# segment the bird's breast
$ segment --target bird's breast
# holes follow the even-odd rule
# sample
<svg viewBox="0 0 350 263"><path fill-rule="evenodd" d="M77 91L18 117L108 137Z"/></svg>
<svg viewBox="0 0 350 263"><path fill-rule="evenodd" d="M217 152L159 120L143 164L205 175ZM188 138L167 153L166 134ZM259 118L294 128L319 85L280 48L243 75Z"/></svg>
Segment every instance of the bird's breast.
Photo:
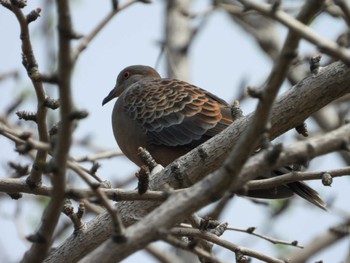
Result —
<svg viewBox="0 0 350 263"><path fill-rule="evenodd" d="M123 104L122 98L119 98L115 104L112 115L112 124L114 136L120 149L126 156L128 158L134 162L134 163L139 164L139 157L137 156L138 148L143 147L148 148L147 137L144 129L134 120L126 113Z"/></svg>

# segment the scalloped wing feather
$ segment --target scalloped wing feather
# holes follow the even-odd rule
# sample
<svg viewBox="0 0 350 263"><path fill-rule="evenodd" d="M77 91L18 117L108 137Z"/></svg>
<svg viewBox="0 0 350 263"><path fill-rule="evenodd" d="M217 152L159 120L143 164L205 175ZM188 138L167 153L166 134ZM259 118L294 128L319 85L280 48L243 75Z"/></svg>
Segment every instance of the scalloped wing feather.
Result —
<svg viewBox="0 0 350 263"><path fill-rule="evenodd" d="M168 146L183 146L194 147L202 143L223 130L232 123L232 119L229 105L224 101L211 93L182 81L170 79L145 79L136 83L126 91L124 98L125 110L129 117L137 121L144 130L152 144Z"/></svg>

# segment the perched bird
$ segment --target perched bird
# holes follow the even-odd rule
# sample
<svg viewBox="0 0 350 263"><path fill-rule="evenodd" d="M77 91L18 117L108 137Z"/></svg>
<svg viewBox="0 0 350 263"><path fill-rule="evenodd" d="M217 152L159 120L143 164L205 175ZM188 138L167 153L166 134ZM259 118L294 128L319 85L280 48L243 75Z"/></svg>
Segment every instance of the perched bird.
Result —
<svg viewBox="0 0 350 263"><path fill-rule="evenodd" d="M230 105L215 95L205 90L180 80L161 77L156 70L148 66L134 65L123 69L118 75L115 87L102 102L102 106L114 98L119 97L115 104L112 115L112 125L115 138L122 152L132 161L139 166L143 164L137 155L139 146L148 150L157 163L165 166L222 131L233 122ZM312 203L324 209L325 204L316 191L301 182L295 182L272 189L252 191L246 195L263 198L279 198L288 197L295 193ZM284 168L275 173L280 174L286 172Z"/></svg>

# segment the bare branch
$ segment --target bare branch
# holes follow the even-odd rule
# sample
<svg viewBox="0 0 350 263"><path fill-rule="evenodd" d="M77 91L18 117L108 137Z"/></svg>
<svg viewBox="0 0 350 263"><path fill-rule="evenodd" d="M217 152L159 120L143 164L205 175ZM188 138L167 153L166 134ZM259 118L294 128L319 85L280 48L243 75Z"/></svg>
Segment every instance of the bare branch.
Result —
<svg viewBox="0 0 350 263"><path fill-rule="evenodd" d="M52 236L60 215L64 199L66 183L66 169L68 157L68 153L71 145L71 140L73 124L69 117L73 108L71 94L71 75L72 71L71 50L70 44L71 38L71 33L73 32L70 14L69 5L67 0L57 0L58 12L59 47L59 92L61 104L60 111L61 125L58 133L56 146L54 150L53 158L51 161L51 168L53 173L52 180L53 185L51 199L42 216L42 224L35 235L42 237L43 242L34 242L29 250L24 255L22 262L41 262L46 256L52 244ZM43 100L42 107L46 108Z"/></svg>
<svg viewBox="0 0 350 263"><path fill-rule="evenodd" d="M95 193L97 197L104 207L106 208L110 215L112 220L113 226L113 238L114 238L116 242L125 242L126 240L124 236L124 228L123 223L120 217L119 212L109 201L106 195L102 190L101 192L101 184L99 183L94 183L90 181L88 177L84 174L84 171L80 169L81 168L76 165L71 165L71 167L90 187Z"/></svg>
<svg viewBox="0 0 350 263"><path fill-rule="evenodd" d="M232 170L227 169L225 165L212 174L191 187L181 192L171 196L161 205L150 213L142 220L129 227L125 232L129 246L122 244L116 244L111 241L106 242L89 255L82 260L82 262L93 261L101 257L102 252L104 256L104 262L110 262L116 259L121 260L133 252L141 248L157 237L155 230L161 228L167 228L205 205L215 201L221 197L230 186L232 191L240 189L248 180L256 178L259 174L255 170L249 174L241 173L239 177L232 177ZM307 152L312 156L340 149L344 143L350 141L350 124L330 133L333 140L317 138L309 139L309 146L312 145L312 150ZM294 152L288 152L289 156L299 156ZM226 162L232 162L229 155ZM259 155L250 159L253 160L259 157ZM280 167L286 163L279 163ZM248 161L247 166L252 162ZM140 240L142 235L144 240ZM305 148L310 149L310 147Z"/></svg>
<svg viewBox="0 0 350 263"><path fill-rule="evenodd" d="M281 10L276 10L275 12L271 12L271 5L262 4L255 1L249 0L240 0L248 9L253 9L257 11L266 16L271 17L275 19L289 28L289 29L294 31L298 36L303 38L317 46L321 51L340 60L349 65L350 65L350 52L345 48L340 46L336 43L332 41L326 39L322 37L315 32L309 27L305 25L308 21L304 22L300 22ZM318 4L322 4L324 1L309 1L306 3L319 2Z"/></svg>
<svg viewBox="0 0 350 263"><path fill-rule="evenodd" d="M82 51L86 49L89 44L96 36L111 20L116 14L125 9L129 6L135 3L139 2L143 2L144 1L136 0L128 0L124 2L126 3L116 5L118 6L116 7L118 8L114 8L91 32L87 36L83 37L80 43L77 47L72 53L72 61L75 63Z"/></svg>
<svg viewBox="0 0 350 263"><path fill-rule="evenodd" d="M244 229L233 227L227 227L227 230L231 230L241 232L247 233L265 240L270 242L273 244L278 244L291 246L301 248L303 248L303 246L298 245L298 241L287 241L274 238L258 233L255 230L257 229L254 227L250 227L246 229Z"/></svg>
<svg viewBox="0 0 350 263"><path fill-rule="evenodd" d="M85 211L84 203L82 202L79 203L79 207L77 212L75 213L74 214L74 209L71 202L68 200L67 199L63 206L63 213L67 215L71 220L74 226L75 232L79 231L79 229L81 229L84 224L82 220L81 220L83 215Z"/></svg>
<svg viewBox="0 0 350 263"><path fill-rule="evenodd" d="M171 235L167 234L162 234L161 237L162 240L172 245L181 249L189 251L195 254L201 259L205 260L207 262L219 263L223 263L223 262L217 259L212 255L208 252L201 248L195 245L194 246L189 243L183 241Z"/></svg>
<svg viewBox="0 0 350 263"><path fill-rule="evenodd" d="M31 80L35 90L37 98L37 105L36 120L38 124L38 128L39 140L45 143L49 142L49 137L47 129L46 119L47 109L44 105L46 94L42 83L40 79L41 74L40 74L38 65L32 48L28 25L27 17L22 13L22 11L18 5L11 2L10 10L14 13L19 23L21 31L20 36L22 43L22 62L26 70L28 75ZM34 187L41 184L41 177L43 170L42 164L46 163L47 151L43 150L39 150L36 155L30 175L27 179L27 183Z"/></svg>
<svg viewBox="0 0 350 263"><path fill-rule="evenodd" d="M308 259L323 249L331 247L332 244L338 242L344 238L349 236L349 233L343 233L335 230L335 229L344 227L348 229L350 225L350 221L348 218L345 222L338 225L332 228L328 229L320 235L313 238L313 239L309 244L305 246L303 250L299 251L296 253L291 253L285 256L291 262L307 262Z"/></svg>
<svg viewBox="0 0 350 263"><path fill-rule="evenodd" d="M199 230L194 229L182 228L174 228L170 231L174 234L182 236L193 236L205 239L218 245L228 249L237 254L240 254L252 257L258 259L259 259L265 262L278 263L284 263L284 261L279 259L274 258L264 254L248 248L240 246L237 245L228 241L222 239L216 235L208 232L204 232Z"/></svg>
<svg viewBox="0 0 350 263"><path fill-rule="evenodd" d="M97 153L91 156L85 156L73 159L77 162L93 162L102 159L108 159L114 157L123 156L124 154L118 151L107 151L103 152Z"/></svg>
<svg viewBox="0 0 350 263"><path fill-rule="evenodd" d="M298 85L281 96L274 104L271 114L271 124L270 137L274 138L279 135L301 123L305 118L331 101L350 92L348 83L350 82L350 69L341 63L335 63L327 67L315 77L309 77L304 80ZM206 175L222 164L222 160L226 157L229 150L237 141L238 136L246 129L252 115L240 118L236 121L227 129L223 132L199 147L211 157L204 161L197 153L198 148L180 158L153 177L150 181L150 189L159 189L166 184L176 189L180 186L184 187L200 180ZM89 223L87 227L89 231L84 233L84 238L79 239L69 238L46 259L47 263L52 259L70 262L78 260L87 252L100 245L102 241L107 239L111 230L103 230L96 227L97 222L99 226L103 220L106 227L110 228L110 220L106 212ZM118 208L123 216L123 222L127 226L142 218L157 205L155 204L151 206L145 203L138 203L134 202L126 203L117 203ZM148 228L147 234L142 230L138 226L134 225L126 230L134 239L145 237L153 238L153 236L148 236L152 231L151 227L152 221L148 216L147 221L142 220L142 224ZM160 220L159 209L156 214L157 217L155 229L159 227L158 222L167 222L171 224L168 217ZM211 185L210 190L203 189L202 195L213 201L208 195L212 190L216 188ZM174 165L183 178L182 182L178 182L179 178L174 178ZM121 247L122 253L118 248L115 252L120 252L120 257L126 257L122 245ZM147 244L148 240L143 240L143 244L138 243L134 250ZM178 218L171 214L167 215L175 222ZM80 246L80 242L84 242L84 250L78 251ZM177 199L171 204L179 204L181 199ZM178 208L190 212L192 212L185 207ZM194 205L196 202L191 201L190 204ZM180 210L176 210L177 217ZM74 253L70 250L74 247ZM201 202L195 205L201 205Z"/></svg>
<svg viewBox="0 0 350 263"><path fill-rule="evenodd" d="M244 168L237 181L242 180L247 182L251 179L251 176L262 175L271 170L280 167L293 163L298 163L302 160L308 160L317 156L343 149L345 145L349 144L350 140L350 124L345 125L345 126L321 136L317 136L301 142L298 142L284 149L280 156L273 165L268 168L269 164L264 153L262 152L254 156L246 163ZM232 188L233 191L239 189L235 188Z"/></svg>
<svg viewBox="0 0 350 263"><path fill-rule="evenodd" d="M112 189L102 188L99 190L104 193L108 199L115 201L128 201L137 200L160 201L165 201L168 197L168 193L161 191L148 191L144 194L140 195L137 190ZM23 179L17 178L2 178L0 181L0 192L9 193L26 193L36 195L46 196L50 196L52 191L52 186L48 186L43 184L35 188L31 188L27 185ZM78 201L85 198L89 198L96 197L96 192L91 189L85 189L79 188L73 187L75 188L66 188L65 198L73 199ZM174 192L181 191L182 190L177 190Z"/></svg>
<svg viewBox="0 0 350 263"><path fill-rule="evenodd" d="M348 4L347 1L343 0L335 0L334 3L339 6L342 11L343 11L344 15L344 19L348 26L349 28L350 26L350 9Z"/></svg>
<svg viewBox="0 0 350 263"><path fill-rule="evenodd" d="M247 190L256 189L264 189L276 187L276 186L293 182L299 181L312 180L323 179L323 175L326 173L330 175L333 178L337 177L346 176L350 174L350 167L346 167L340 168L334 170L315 172L293 172L282 175L277 177L252 181L247 183Z"/></svg>
<svg viewBox="0 0 350 263"><path fill-rule="evenodd" d="M183 263L183 260L178 256L174 253L171 253L171 251L166 251L162 248L157 248L155 245L151 244L144 249L161 263Z"/></svg>

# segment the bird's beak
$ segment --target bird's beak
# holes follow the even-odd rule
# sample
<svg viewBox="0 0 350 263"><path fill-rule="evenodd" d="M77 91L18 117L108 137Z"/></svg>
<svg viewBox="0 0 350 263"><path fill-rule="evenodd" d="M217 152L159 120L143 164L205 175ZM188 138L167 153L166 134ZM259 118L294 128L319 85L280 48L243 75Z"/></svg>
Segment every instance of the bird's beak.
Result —
<svg viewBox="0 0 350 263"><path fill-rule="evenodd" d="M104 99L103 98L102 106L104 105L116 97L118 97L118 95L116 91L117 90L117 86L116 85Z"/></svg>

